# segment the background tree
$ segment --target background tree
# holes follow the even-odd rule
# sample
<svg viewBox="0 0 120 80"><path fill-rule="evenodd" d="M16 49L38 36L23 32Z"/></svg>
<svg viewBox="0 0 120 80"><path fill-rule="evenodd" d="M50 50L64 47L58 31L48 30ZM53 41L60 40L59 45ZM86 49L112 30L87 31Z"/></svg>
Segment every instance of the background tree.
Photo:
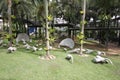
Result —
<svg viewBox="0 0 120 80"><path fill-rule="evenodd" d="M11 13L12 1L10 0L8 0L8 20L9 30L10 40L10 44L8 45L12 46L12 24L11 17Z"/></svg>
<svg viewBox="0 0 120 80"><path fill-rule="evenodd" d="M46 0L44 0L45 8L45 20L46 32L46 49L47 47L46 51L46 55L49 56L50 55L49 50L49 38L48 25L48 1Z"/></svg>

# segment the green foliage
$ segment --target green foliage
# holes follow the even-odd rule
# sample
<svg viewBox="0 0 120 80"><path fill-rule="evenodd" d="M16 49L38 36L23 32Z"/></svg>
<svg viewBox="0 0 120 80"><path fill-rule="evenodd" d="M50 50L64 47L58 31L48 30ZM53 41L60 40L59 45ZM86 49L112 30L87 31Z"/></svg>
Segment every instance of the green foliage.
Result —
<svg viewBox="0 0 120 80"><path fill-rule="evenodd" d="M0 32L0 38L5 36L5 32Z"/></svg>
<svg viewBox="0 0 120 80"><path fill-rule="evenodd" d="M99 18L101 20L108 20L112 17L110 15L102 14L104 15L99 15L98 19Z"/></svg>
<svg viewBox="0 0 120 80"><path fill-rule="evenodd" d="M17 5L19 2L19 0L13 0Z"/></svg>
<svg viewBox="0 0 120 80"><path fill-rule="evenodd" d="M50 28L49 31L49 40L51 45L55 42L56 36L54 36L55 30L55 28Z"/></svg>
<svg viewBox="0 0 120 80"><path fill-rule="evenodd" d="M83 16L84 11L80 11L80 15L81 13Z"/></svg>
<svg viewBox="0 0 120 80"><path fill-rule="evenodd" d="M9 39L13 37L15 35L10 35L9 33L5 32L0 32L0 37L3 37L5 39Z"/></svg>
<svg viewBox="0 0 120 80"><path fill-rule="evenodd" d="M12 37L12 35L8 34L6 34L6 38L8 39Z"/></svg>
<svg viewBox="0 0 120 80"><path fill-rule="evenodd" d="M87 21L83 20L85 21L80 21L81 26L83 23L84 25L87 24Z"/></svg>
<svg viewBox="0 0 120 80"><path fill-rule="evenodd" d="M10 35L6 32L0 32L0 37L3 41L4 44L8 44L10 39L12 36L13 35Z"/></svg>
<svg viewBox="0 0 120 80"><path fill-rule="evenodd" d="M52 21L53 20L53 16L51 15L50 15L47 17L48 21Z"/></svg>
<svg viewBox="0 0 120 80"><path fill-rule="evenodd" d="M51 44L54 43L54 42L56 38L53 36L51 36L49 40Z"/></svg>
<svg viewBox="0 0 120 80"><path fill-rule="evenodd" d="M13 40L13 43L15 43L15 39L14 41L13 38L15 35L16 34L12 34L12 35L6 32L0 32L0 37L3 39L3 43L8 44L11 39Z"/></svg>
<svg viewBox="0 0 120 80"><path fill-rule="evenodd" d="M15 15L11 15L11 18L14 19L17 17Z"/></svg>
<svg viewBox="0 0 120 80"><path fill-rule="evenodd" d="M50 28L49 30L50 34L55 32L55 28Z"/></svg>
<svg viewBox="0 0 120 80"><path fill-rule="evenodd" d="M4 38L9 39L13 38L15 35L16 34L10 34L6 33Z"/></svg>
<svg viewBox="0 0 120 80"><path fill-rule="evenodd" d="M4 38L3 41L4 44L8 44L9 42L7 38Z"/></svg>
<svg viewBox="0 0 120 80"><path fill-rule="evenodd" d="M46 51L50 50L49 49L45 47L44 50Z"/></svg>
<svg viewBox="0 0 120 80"><path fill-rule="evenodd" d="M77 35L77 38L81 40L81 39L85 38L84 37L83 33L79 33L81 34Z"/></svg>
<svg viewBox="0 0 120 80"><path fill-rule="evenodd" d="M84 42L83 38L84 40L84 34L81 32L77 35L78 41L80 44L83 44Z"/></svg>

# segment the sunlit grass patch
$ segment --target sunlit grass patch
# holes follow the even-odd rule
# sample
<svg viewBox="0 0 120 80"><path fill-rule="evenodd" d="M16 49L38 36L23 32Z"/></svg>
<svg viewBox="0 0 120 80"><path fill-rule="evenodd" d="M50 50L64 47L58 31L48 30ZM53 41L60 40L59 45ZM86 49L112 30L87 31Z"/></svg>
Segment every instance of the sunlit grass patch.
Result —
<svg viewBox="0 0 120 80"><path fill-rule="evenodd" d="M73 64L69 63L66 59L65 61L65 56L68 54L63 51L63 50L50 51L51 54L57 57L56 58L55 60L42 60L38 57L41 55L45 55L45 51L44 50L33 52L29 51L25 49L19 49L16 51L10 54L7 54L6 49L0 49L0 80L119 80L120 78L120 67L119 69L120 63L120 56L108 56L113 62L114 65L108 64L95 64L91 62L94 56L92 55L90 55L87 57L78 56L77 54L72 54L74 58L74 60Z"/></svg>

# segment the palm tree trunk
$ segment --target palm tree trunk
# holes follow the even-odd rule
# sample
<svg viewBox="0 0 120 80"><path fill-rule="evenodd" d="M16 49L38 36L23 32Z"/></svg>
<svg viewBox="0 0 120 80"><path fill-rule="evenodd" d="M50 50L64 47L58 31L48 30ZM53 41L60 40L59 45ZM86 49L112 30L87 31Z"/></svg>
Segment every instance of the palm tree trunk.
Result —
<svg viewBox="0 0 120 80"><path fill-rule="evenodd" d="M86 10L86 0L83 0L83 9L82 22L82 27L81 32L84 36L84 28L85 22L84 24L85 20ZM80 54L82 54L83 44L84 43L81 43L80 50Z"/></svg>
<svg viewBox="0 0 120 80"><path fill-rule="evenodd" d="M48 18L47 20L48 14L48 2L49 1L45 0L44 1L45 6L44 4L45 8L45 20L46 32L46 49L47 47L46 51L46 55L49 56L50 55L49 50L49 38L48 25Z"/></svg>
<svg viewBox="0 0 120 80"><path fill-rule="evenodd" d="M9 30L9 34L11 37L12 33L12 28L11 15L11 10L12 4L12 0L8 0L8 20ZM10 36L10 44L8 45L12 46L12 40Z"/></svg>

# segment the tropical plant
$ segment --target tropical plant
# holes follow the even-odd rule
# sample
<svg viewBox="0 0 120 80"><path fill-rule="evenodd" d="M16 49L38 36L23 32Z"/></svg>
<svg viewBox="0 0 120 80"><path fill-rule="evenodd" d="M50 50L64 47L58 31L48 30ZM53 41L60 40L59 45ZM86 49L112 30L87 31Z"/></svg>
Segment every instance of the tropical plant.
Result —
<svg viewBox="0 0 120 80"><path fill-rule="evenodd" d="M83 3L82 10L83 8L82 13L82 19L81 26L82 24L81 29L80 36L81 40L80 45L81 43L80 48L80 54L82 54L83 47L83 43L84 33L84 28L85 22L86 10L86 0L83 0Z"/></svg>
<svg viewBox="0 0 120 80"><path fill-rule="evenodd" d="M49 31L50 38L49 36L50 45L53 46L54 42L55 42L56 36L54 36L55 30L55 28L50 28Z"/></svg>
<svg viewBox="0 0 120 80"><path fill-rule="evenodd" d="M50 55L49 48L50 45L49 44L49 37L48 24L48 1L46 0L44 0L45 13L45 21L46 33L46 54L49 58Z"/></svg>
<svg viewBox="0 0 120 80"><path fill-rule="evenodd" d="M32 7L32 2L31 4L30 0L26 1L27 0L0 0L0 12L2 15L4 22L7 21L8 21L9 34L12 34L12 23L14 23L18 25L19 23L19 25L24 23L21 23L24 21L22 21L24 17L24 16L29 14L29 16L32 11L30 10L34 9ZM22 27L21 25L20 29Z"/></svg>

